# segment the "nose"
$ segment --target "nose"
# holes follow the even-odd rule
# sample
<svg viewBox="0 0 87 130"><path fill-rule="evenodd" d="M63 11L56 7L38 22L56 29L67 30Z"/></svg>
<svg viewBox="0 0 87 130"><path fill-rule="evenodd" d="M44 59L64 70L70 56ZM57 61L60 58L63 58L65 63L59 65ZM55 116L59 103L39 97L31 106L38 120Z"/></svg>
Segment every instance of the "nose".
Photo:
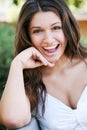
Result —
<svg viewBox="0 0 87 130"><path fill-rule="evenodd" d="M54 40L52 32L48 31L46 33L45 31L45 35L44 42L47 44L52 44Z"/></svg>

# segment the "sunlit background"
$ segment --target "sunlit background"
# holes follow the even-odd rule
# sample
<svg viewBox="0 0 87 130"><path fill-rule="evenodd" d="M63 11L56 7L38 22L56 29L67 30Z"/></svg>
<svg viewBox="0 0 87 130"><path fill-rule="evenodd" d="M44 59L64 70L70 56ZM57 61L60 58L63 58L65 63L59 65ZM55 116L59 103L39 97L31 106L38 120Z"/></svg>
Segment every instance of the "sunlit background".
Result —
<svg viewBox="0 0 87 130"><path fill-rule="evenodd" d="M25 0L0 0L0 21L2 21L15 22L16 21L21 7ZM68 4L71 10L74 14L77 14L77 18L81 17L85 17L86 15L86 19L87 18L86 14L87 16L87 0L65 0Z"/></svg>
<svg viewBox="0 0 87 130"><path fill-rule="evenodd" d="M20 9L25 0L0 0L0 21L14 22L16 22Z"/></svg>

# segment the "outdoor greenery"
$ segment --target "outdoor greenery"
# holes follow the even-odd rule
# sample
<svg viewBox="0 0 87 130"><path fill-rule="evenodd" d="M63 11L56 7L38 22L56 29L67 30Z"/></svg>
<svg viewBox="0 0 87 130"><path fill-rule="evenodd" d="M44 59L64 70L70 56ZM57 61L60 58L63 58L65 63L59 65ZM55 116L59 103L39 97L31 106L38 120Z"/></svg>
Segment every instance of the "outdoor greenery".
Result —
<svg viewBox="0 0 87 130"><path fill-rule="evenodd" d="M13 0L13 4L17 5L18 6L21 2L21 1L25 2L25 0Z"/></svg>
<svg viewBox="0 0 87 130"><path fill-rule="evenodd" d="M68 5L73 5L78 8L80 7L80 5L85 1L83 0L65 0ZM26 1L24 0L13 0L13 3L18 6L19 5L21 1Z"/></svg>
<svg viewBox="0 0 87 130"><path fill-rule="evenodd" d="M4 88L7 78L9 71L10 64L13 57L13 49L14 39L15 33L15 29L12 25L4 24L0 24L0 99L2 94L2 93L4 89ZM6 128L2 125L0 125L0 130L6 130Z"/></svg>
<svg viewBox="0 0 87 130"><path fill-rule="evenodd" d="M11 60L13 56L13 46L14 40L15 28L13 26L6 24L0 24L0 98L2 93L2 92L4 88L8 73Z"/></svg>
<svg viewBox="0 0 87 130"><path fill-rule="evenodd" d="M85 1L83 0L65 0L69 5L73 5L78 8L80 7L80 5Z"/></svg>

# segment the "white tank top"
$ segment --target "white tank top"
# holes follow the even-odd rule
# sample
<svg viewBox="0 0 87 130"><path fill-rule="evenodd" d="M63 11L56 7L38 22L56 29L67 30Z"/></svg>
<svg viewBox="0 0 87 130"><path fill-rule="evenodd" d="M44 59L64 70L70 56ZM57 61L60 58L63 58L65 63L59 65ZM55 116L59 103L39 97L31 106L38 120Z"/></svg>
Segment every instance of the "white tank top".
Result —
<svg viewBox="0 0 87 130"><path fill-rule="evenodd" d="M56 98L47 93L46 98L45 107L45 111L44 116L41 116L42 114L41 115L42 105L40 102L38 108L39 112L37 117L39 121L40 125L42 129L43 130L87 130L87 86L86 86L81 95L79 100L77 104L77 108L73 110L73 109L66 105L62 102Z"/></svg>

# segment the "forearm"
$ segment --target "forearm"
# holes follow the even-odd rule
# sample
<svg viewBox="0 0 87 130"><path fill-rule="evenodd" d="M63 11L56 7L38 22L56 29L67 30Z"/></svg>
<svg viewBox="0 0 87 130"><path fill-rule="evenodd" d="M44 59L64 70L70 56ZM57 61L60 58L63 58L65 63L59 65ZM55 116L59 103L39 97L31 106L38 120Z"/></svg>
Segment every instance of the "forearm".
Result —
<svg viewBox="0 0 87 130"><path fill-rule="evenodd" d="M15 64L14 60L11 65L11 66L8 78L5 89L2 96L1 101L1 106L0 110L2 123L5 123L5 125L14 127L15 126L19 127L27 123L28 123L29 120L31 116L30 113L30 106L29 101L26 95L24 86L23 77L23 72L21 66L21 65L16 62Z"/></svg>
<svg viewBox="0 0 87 130"><path fill-rule="evenodd" d="M29 69L39 67L43 65L52 67L54 64L51 63L47 61L47 60L36 48L32 47L23 51L16 56L11 65L11 66L7 82L5 88L5 89L2 96L1 103L0 113L1 117L1 122L7 126L11 126L11 128L18 127L20 127L24 125L29 122L29 121L31 117L30 107L30 103L26 95L24 86L23 73L23 69ZM37 58L37 63L36 61Z"/></svg>

